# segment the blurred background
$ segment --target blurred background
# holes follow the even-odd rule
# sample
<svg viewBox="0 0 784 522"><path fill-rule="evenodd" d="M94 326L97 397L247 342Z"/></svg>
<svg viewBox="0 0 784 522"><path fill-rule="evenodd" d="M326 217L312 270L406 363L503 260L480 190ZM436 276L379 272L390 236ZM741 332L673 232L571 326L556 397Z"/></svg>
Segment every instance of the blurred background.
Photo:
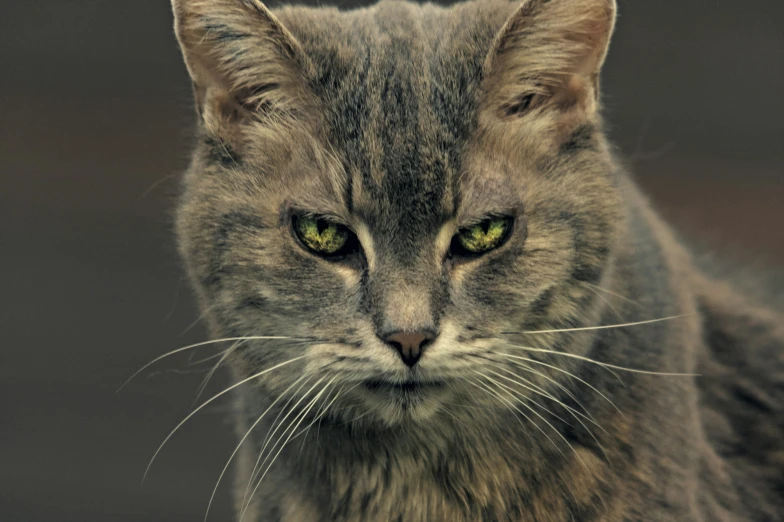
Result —
<svg viewBox="0 0 784 522"><path fill-rule="evenodd" d="M188 156L193 115L189 83L172 33L169 3L164 0L3 0L0 4L0 376L0 521L144 521L199 520L219 473L235 442L227 405L218 405L187 424L164 449L143 486L140 481L150 456L172 427L189 411L206 365L189 365L187 355L160 363L119 394L114 392L130 374L157 355L205 338L187 286L183 284L170 230L172 199ZM621 17L604 75L605 103L613 137L658 208L687 237L752 266L779 268L784 260L782 205L784 198L784 3L761 0L700 2L619 0ZM227 486L214 506L212 520L231 519ZM225 385L225 375L219 372L210 391Z"/></svg>

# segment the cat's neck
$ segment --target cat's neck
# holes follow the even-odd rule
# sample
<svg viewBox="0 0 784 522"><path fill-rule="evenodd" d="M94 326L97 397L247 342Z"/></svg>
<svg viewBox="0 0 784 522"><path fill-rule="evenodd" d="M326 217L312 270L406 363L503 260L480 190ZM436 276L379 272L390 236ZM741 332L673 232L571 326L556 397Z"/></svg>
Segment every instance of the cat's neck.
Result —
<svg viewBox="0 0 784 522"><path fill-rule="evenodd" d="M273 482L263 485L259 492L262 506L277 497L282 512L290 513L288 520L397 520L442 520L469 521L487 518L502 520L505 512L539 510L550 513L567 513L596 509L595 502L609 478L607 464L594 452L559 435L564 426L548 426L541 422L523 423L521 414L510 411L489 415L479 412L445 415L429 426L408 425L384 431L358 432L338 423L326 423L290 445L279 455ZM573 487L574 495L555 495L556 490ZM316 514L318 518L308 518L305 514Z"/></svg>

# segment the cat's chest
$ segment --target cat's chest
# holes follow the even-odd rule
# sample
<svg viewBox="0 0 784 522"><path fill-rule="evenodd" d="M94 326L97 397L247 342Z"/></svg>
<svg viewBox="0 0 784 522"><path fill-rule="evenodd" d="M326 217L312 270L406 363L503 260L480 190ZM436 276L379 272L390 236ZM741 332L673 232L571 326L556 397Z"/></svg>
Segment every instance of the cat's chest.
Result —
<svg viewBox="0 0 784 522"><path fill-rule="evenodd" d="M448 520L457 522L468 521L471 510L466 503L473 493L450 491L447 476L440 479L435 472L423 463L408 459L402 459L388 466L369 466L363 469L337 470L333 472L328 489L315 496L304 490L295 491L288 494L281 508L281 522L295 522L305 520L352 522L411 520Z"/></svg>
<svg viewBox="0 0 784 522"><path fill-rule="evenodd" d="M585 507L593 503L589 487L569 495L563 495L565 485L561 474L542 474L536 482L522 469L519 460L499 454L482 454L482 460L463 454L449 457L425 458L391 458L380 463L365 466L337 467L332 470L324 489L319 493L303 488L289 489L283 499L280 511L282 522L299 522L304 520L346 522L426 520L433 521L476 522L482 521L531 522L541 520L570 520L575 512L587 515L582 520L595 520L596 512Z"/></svg>

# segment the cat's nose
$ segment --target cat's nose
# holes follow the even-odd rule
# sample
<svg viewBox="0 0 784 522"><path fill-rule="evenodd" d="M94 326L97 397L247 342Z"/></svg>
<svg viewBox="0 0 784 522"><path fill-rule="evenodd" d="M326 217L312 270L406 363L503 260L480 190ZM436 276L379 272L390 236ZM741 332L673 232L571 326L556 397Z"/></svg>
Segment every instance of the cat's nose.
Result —
<svg viewBox="0 0 784 522"><path fill-rule="evenodd" d="M383 340L398 351L402 360L407 366L412 367L417 363L426 347L435 339L435 335L429 332L395 332L384 337Z"/></svg>

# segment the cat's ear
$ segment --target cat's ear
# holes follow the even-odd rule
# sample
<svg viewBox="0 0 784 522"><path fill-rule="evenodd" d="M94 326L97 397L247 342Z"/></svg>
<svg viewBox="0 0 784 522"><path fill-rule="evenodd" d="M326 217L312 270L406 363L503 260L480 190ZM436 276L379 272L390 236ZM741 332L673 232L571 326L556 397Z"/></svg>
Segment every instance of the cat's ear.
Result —
<svg viewBox="0 0 784 522"><path fill-rule="evenodd" d="M175 22L175 31L183 53L186 65L192 79L198 109L206 128L213 131L270 112L281 112L293 114L304 109L303 100L306 96L304 84L310 63L297 41L269 10L259 0L172 0Z"/></svg>
<svg viewBox="0 0 784 522"><path fill-rule="evenodd" d="M484 64L485 89L491 110L500 118L517 118L538 108L551 108L566 111L573 109L591 114L597 109L599 74L606 55L615 20L616 0L524 0L497 35Z"/></svg>

